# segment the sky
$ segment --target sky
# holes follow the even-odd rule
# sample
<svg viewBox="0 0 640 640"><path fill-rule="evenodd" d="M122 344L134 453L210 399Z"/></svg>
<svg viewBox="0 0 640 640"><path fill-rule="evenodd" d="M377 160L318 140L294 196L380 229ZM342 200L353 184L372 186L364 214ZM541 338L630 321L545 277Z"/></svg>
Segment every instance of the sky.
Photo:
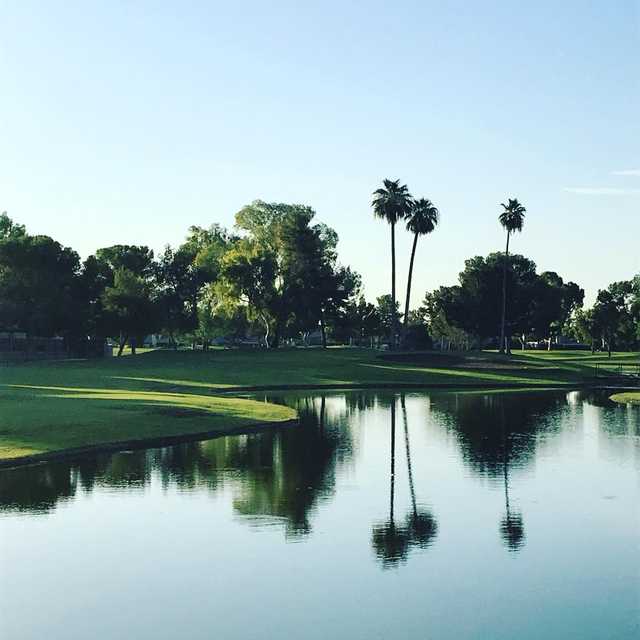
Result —
<svg viewBox="0 0 640 640"><path fill-rule="evenodd" d="M524 231L511 242L512 250L532 258L541 270L553 270L585 287L588 303L611 282L640 273L640 0L500 2L490 0L395 2L198 2L129 2L0 0L0 207L32 233L47 234L86 257L100 247L115 244L145 244L156 250L181 243L190 225L233 224L235 212L254 199L307 204L340 235L339 258L362 274L368 299L390 292L390 229L371 214L371 194L385 178L401 179L416 197L429 197L442 212L439 229L419 242L411 306L417 306L427 290L455 282L467 258L503 249L505 237L497 219L502 201L515 196L528 208ZM398 289L403 295L412 237L402 229L398 235Z"/></svg>

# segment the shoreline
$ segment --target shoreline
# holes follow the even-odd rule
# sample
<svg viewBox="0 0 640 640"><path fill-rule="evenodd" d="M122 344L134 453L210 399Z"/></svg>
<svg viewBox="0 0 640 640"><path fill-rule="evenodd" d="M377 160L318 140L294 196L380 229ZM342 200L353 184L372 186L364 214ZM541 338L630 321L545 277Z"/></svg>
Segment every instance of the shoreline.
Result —
<svg viewBox="0 0 640 640"><path fill-rule="evenodd" d="M524 391L537 392L567 390L615 391L619 393L627 391L638 391L638 387L587 383L580 384L566 383L534 385L516 382L490 385L483 383L456 384L448 383L369 383L315 384L267 385L239 386L212 390L212 395L220 396L248 394L267 392L274 393L292 391L392 390L418 390L483 391L488 393L508 391ZM266 422L226 429L220 428L182 434L123 440L0 459L0 470L42 464L61 460L78 458L90 454L112 453L162 447L213 439L229 435L238 435L258 433L268 428L290 428L299 424L298 418L280 421Z"/></svg>

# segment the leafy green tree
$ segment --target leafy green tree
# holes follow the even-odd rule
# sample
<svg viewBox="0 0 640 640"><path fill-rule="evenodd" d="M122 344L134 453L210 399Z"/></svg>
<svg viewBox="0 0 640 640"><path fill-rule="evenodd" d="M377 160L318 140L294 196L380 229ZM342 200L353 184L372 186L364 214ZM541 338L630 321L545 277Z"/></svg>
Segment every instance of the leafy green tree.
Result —
<svg viewBox="0 0 640 640"><path fill-rule="evenodd" d="M406 224L407 230L414 234L408 275L404 315L403 342L406 336L409 320L409 313L412 278L416 249L419 236L429 234L435 230L439 220L439 211L430 200L422 198L412 202Z"/></svg>
<svg viewBox="0 0 640 640"><path fill-rule="evenodd" d="M632 314L633 286L631 281L613 282L607 289L599 291L593 309L593 321L595 330L599 336L602 344L602 349L606 348L610 358L613 347L629 348L635 345L636 330Z"/></svg>
<svg viewBox="0 0 640 640"><path fill-rule="evenodd" d="M16 231L10 231L0 242L0 326L5 329L15 329L27 332L33 336L51 336L58 335L68 337L82 332L78 310L77 290L80 271L80 262L78 254L70 248L64 247L48 236L32 236Z"/></svg>
<svg viewBox="0 0 640 640"><path fill-rule="evenodd" d="M311 331L320 326L326 345L326 322L329 317L341 312L355 285L354 273L337 265L337 233L325 225L312 223L316 212L308 206L255 201L236 214L236 227L246 234L224 258L222 271L224 283L219 289L220 294L249 306L249 320L259 318L264 328L269 346L276 347L285 335Z"/></svg>
<svg viewBox="0 0 640 640"><path fill-rule="evenodd" d="M103 296L103 306L108 313L112 331L119 336L119 343L118 356L121 356L125 345L128 341L135 355L136 346L139 338L154 328L154 306L151 299L150 288L147 282L139 275L123 267L118 267L115 272L113 285L106 287Z"/></svg>
<svg viewBox="0 0 640 640"><path fill-rule="evenodd" d="M503 210L499 217L500 223L507 233L506 247L504 259L502 287L502 310L499 349L500 353L504 353L505 349L505 339L507 354L510 354L510 340L506 340L505 336L507 305L507 272L509 264L509 243L511 234L515 232L521 232L523 227L526 210L524 206L520 204L517 199L509 199L508 204L501 203Z"/></svg>
<svg viewBox="0 0 640 640"><path fill-rule="evenodd" d="M572 282L565 283L557 273L548 271L539 275L532 294L531 321L531 327L530 331L537 339L546 339L548 350L552 350L552 337L560 335L567 325L570 318L575 311L582 306L584 297L584 290ZM525 347L525 334L522 338L523 350Z"/></svg>
<svg viewBox="0 0 640 640"><path fill-rule="evenodd" d="M99 249L96 253L96 258L110 267L113 273L120 269L125 269L144 279L149 279L153 276L154 268L154 254L152 250L145 246L129 245L116 245Z"/></svg>
<svg viewBox="0 0 640 640"><path fill-rule="evenodd" d="M245 305L249 319L257 320L263 325L265 347L277 346L277 340L284 315L283 295L277 279L278 273L277 258L270 250L249 239L240 240L222 259L221 270L221 277L217 288L218 294L229 306Z"/></svg>
<svg viewBox="0 0 640 640"><path fill-rule="evenodd" d="M380 322L380 326L383 333L390 336L395 322L396 322L403 317L399 310L399 302L392 300L392 295L387 294L377 297L377 314Z"/></svg>
<svg viewBox="0 0 640 640"><path fill-rule="evenodd" d="M501 320L500 309L500 290L504 272L504 254L494 253L485 258L478 256L465 261L465 268L459 275L459 284L449 287L441 287L432 293L431 301L435 309L442 309L448 323L479 339L484 340L495 336ZM537 280L536 267L534 262L520 255L515 255L510 258L511 267L507 274L507 283L511 292L510 306L509 335L520 335L529 331L531 324L531 307Z"/></svg>
<svg viewBox="0 0 640 640"><path fill-rule="evenodd" d="M10 238L20 237L26 235L26 230L24 226L16 223L8 216L6 211L0 214L0 241Z"/></svg>
<svg viewBox="0 0 640 640"><path fill-rule="evenodd" d="M571 335L580 342L586 343L591 345L591 349L592 355L595 351L595 344L597 337L597 331L595 322L593 309L578 309L573 316L569 330Z"/></svg>
<svg viewBox="0 0 640 640"><path fill-rule="evenodd" d="M342 313L335 316L332 320L333 334L339 341L348 342L355 340L356 344L361 345L370 343L382 331L380 318L376 306L370 303L360 294L347 301Z"/></svg>
<svg viewBox="0 0 640 640"><path fill-rule="evenodd" d="M410 214L412 198L406 185L401 185L399 180L384 179L382 187L374 191L372 205L375 216L387 222L391 229L391 254L392 266L391 273L392 277L391 288L392 311L396 306L396 264L395 241L395 226L397 222L403 220ZM390 348L395 348L398 331L398 316L394 313L391 318L390 335Z"/></svg>

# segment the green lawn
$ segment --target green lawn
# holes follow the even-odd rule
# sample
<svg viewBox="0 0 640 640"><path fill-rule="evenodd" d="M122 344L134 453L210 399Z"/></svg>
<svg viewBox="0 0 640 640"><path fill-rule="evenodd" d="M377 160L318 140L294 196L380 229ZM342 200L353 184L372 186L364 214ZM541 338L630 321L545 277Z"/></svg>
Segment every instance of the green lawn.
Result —
<svg viewBox="0 0 640 640"><path fill-rule="evenodd" d="M571 386L594 381L595 364L637 364L639 354L615 354L611 361L601 354L556 352L517 352L509 361L489 352L461 356L442 354L381 355L368 350L335 348L327 350L320 349L264 351L215 350L208 353L185 351L151 351L134 356L92 361L66 361L0 367L0 459L119 441L232 429L268 422L284 421L296 417L288 408L221 394L238 388L313 385L337 387L351 385L447 385L497 388L518 385L541 387L563 385Z"/></svg>

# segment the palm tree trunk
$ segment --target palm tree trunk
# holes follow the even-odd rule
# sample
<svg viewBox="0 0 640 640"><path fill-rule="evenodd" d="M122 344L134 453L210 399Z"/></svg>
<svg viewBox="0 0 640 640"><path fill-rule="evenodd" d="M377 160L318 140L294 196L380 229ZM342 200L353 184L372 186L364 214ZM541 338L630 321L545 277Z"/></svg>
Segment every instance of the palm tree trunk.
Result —
<svg viewBox="0 0 640 640"><path fill-rule="evenodd" d="M403 348L404 348L408 326L410 299L413 267L418 238L418 234L415 232L411 255L408 276L406 296L404 318L403 322L402 341Z"/></svg>
<svg viewBox="0 0 640 640"><path fill-rule="evenodd" d="M501 329L499 349L500 354L505 352L505 339L506 317L506 294L507 272L507 267L509 256L509 246L510 232L507 232L507 237L505 257L503 265L502 299Z"/></svg>
<svg viewBox="0 0 640 640"><path fill-rule="evenodd" d="M397 332L396 296L396 268L395 245L395 223L391 223L391 242L392 264L392 311L391 326L390 349L395 349L395 343Z"/></svg>

